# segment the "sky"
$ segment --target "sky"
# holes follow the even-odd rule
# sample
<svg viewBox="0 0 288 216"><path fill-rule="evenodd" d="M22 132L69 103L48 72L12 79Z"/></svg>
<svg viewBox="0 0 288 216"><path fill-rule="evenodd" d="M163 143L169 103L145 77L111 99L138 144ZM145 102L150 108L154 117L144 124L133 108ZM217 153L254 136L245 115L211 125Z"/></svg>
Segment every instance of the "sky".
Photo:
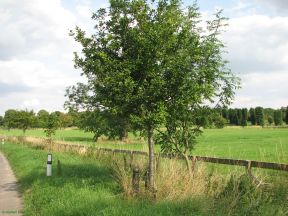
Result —
<svg viewBox="0 0 288 216"><path fill-rule="evenodd" d="M64 111L63 105L65 100L65 88L79 82L85 82L85 78L80 76L82 71L74 69L73 60L73 51L80 51L80 46L69 35L69 30L78 25L89 34L93 33L93 22L91 18L92 12L109 5L107 0L0 0L0 115L4 115L6 109L25 109L39 111L40 109ZM228 25L221 37L226 46L227 54L223 57L228 60L232 72L241 78L241 89L237 90L232 107L252 107L259 106L277 108L288 105L288 99L286 95L288 91L288 0L197 0L203 19L212 17L216 10L222 8L225 16L229 18ZM190 5L193 1L186 0L183 5Z"/></svg>

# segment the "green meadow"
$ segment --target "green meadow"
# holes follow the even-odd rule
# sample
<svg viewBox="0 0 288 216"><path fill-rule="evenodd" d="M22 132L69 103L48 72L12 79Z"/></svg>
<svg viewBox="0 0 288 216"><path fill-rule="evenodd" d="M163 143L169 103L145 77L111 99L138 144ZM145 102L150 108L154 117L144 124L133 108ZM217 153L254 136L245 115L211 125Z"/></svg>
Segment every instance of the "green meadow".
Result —
<svg viewBox="0 0 288 216"><path fill-rule="evenodd" d="M192 154L203 156L210 156L226 158L256 160L283 163L288 163L288 128L276 128L230 127L232 128L216 129L205 129L203 134L198 139L198 141ZM98 142L93 143L93 134L76 129L72 129L70 130L58 130L54 137L57 140L88 145L94 145L100 147L123 149L138 150L148 151L146 141L137 137L132 134L130 134L127 142L123 142L110 140L106 140L105 138L100 138ZM27 130L25 136L45 137L44 131L39 129L40 130ZM0 130L0 134L22 136L23 132L20 130ZM156 150L160 152L160 146L156 146Z"/></svg>

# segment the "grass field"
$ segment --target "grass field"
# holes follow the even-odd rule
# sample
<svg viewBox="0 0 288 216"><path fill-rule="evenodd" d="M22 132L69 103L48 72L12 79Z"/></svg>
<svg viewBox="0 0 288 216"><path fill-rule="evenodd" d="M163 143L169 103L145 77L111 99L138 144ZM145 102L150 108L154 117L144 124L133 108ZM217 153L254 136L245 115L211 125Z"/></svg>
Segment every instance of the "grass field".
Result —
<svg viewBox="0 0 288 216"><path fill-rule="evenodd" d="M240 159L258 160L271 162L288 163L288 128L255 128L249 127L245 128L239 127L234 128L216 129L206 129L203 134L203 135L198 138L198 142L193 153L194 155L209 156ZM114 148L138 150L142 150L147 151L147 147L146 142L130 135L129 143L101 139L95 144L96 146ZM93 143L92 139L93 134L84 132L80 130L58 130L55 136L55 139L83 144L92 145ZM27 136L45 137L43 130L27 130L26 135ZM23 135L22 130L0 130L0 134L11 135ZM160 152L160 146L156 146L156 150Z"/></svg>
<svg viewBox="0 0 288 216"><path fill-rule="evenodd" d="M242 184L240 192L234 193L235 186L225 186L221 196L215 197L207 195L199 196L194 196L191 193L191 198L171 201L159 200L156 202L143 199L129 200L123 197L121 189L112 175L112 171L108 164L100 160L90 158L68 153L60 153L54 152L53 157L54 161L61 160L62 167L62 171L61 175L56 175L56 163L53 164L53 176L48 178L45 174L47 151L30 148L24 145L9 143L0 146L0 151L4 152L13 168L20 183L25 205L24 215L30 216L34 215L49 216L65 215L69 216L88 215L175 215L195 215L199 216L210 215L280 215L286 215L288 212L288 206L284 203L287 198L288 190L287 186L279 186L272 191L260 190L255 191Z"/></svg>

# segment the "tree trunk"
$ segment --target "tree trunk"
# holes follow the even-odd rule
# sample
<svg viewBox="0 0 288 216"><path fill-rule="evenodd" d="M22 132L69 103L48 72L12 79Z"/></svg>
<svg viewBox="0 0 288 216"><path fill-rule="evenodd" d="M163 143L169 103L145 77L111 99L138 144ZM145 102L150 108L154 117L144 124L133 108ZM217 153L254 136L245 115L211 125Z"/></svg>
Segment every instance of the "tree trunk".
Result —
<svg viewBox="0 0 288 216"><path fill-rule="evenodd" d="M121 141L126 141L128 138L128 126L125 124L124 124L120 133L120 137L119 137Z"/></svg>
<svg viewBox="0 0 288 216"><path fill-rule="evenodd" d="M149 180L148 182L148 186L151 191L155 190L155 177L154 179L155 173L155 168L154 151L153 133L153 128L149 126L147 129L148 134L148 138L149 156L149 161L148 176Z"/></svg>
<svg viewBox="0 0 288 216"><path fill-rule="evenodd" d="M191 163L189 162L191 162L187 154L183 154L183 155L185 159L186 164L188 172L189 172L190 176L192 176L192 174Z"/></svg>

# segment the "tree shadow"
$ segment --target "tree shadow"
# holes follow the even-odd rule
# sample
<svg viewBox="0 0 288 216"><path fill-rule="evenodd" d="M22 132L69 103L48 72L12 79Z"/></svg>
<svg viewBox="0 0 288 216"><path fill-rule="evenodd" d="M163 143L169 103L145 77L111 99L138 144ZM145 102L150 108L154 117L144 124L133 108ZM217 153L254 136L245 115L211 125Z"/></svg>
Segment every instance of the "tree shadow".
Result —
<svg viewBox="0 0 288 216"><path fill-rule="evenodd" d="M93 142L93 138L85 137L65 137L64 139L65 141L74 142Z"/></svg>
<svg viewBox="0 0 288 216"><path fill-rule="evenodd" d="M21 186L20 189L22 192L27 190L31 188L35 182L42 183L54 187L59 187L59 188L63 187L67 184L72 184L74 187L79 188L83 187L83 183L85 183L85 186L92 186L97 189L97 185L106 188L111 191L111 188L115 192L119 191L116 186L115 181L113 178L111 170L107 167L101 165L88 163L78 164L70 164L65 162L61 164L61 175L57 167L57 163L53 164L52 169L52 176L48 177L46 175L46 167L40 166L38 170L32 169L34 170L19 179L19 181Z"/></svg>
<svg viewBox="0 0 288 216"><path fill-rule="evenodd" d="M3 191L9 191L7 192L13 191L17 192L18 190L18 186L16 181L14 182L12 182L6 183L0 186L0 189L1 187Z"/></svg>

